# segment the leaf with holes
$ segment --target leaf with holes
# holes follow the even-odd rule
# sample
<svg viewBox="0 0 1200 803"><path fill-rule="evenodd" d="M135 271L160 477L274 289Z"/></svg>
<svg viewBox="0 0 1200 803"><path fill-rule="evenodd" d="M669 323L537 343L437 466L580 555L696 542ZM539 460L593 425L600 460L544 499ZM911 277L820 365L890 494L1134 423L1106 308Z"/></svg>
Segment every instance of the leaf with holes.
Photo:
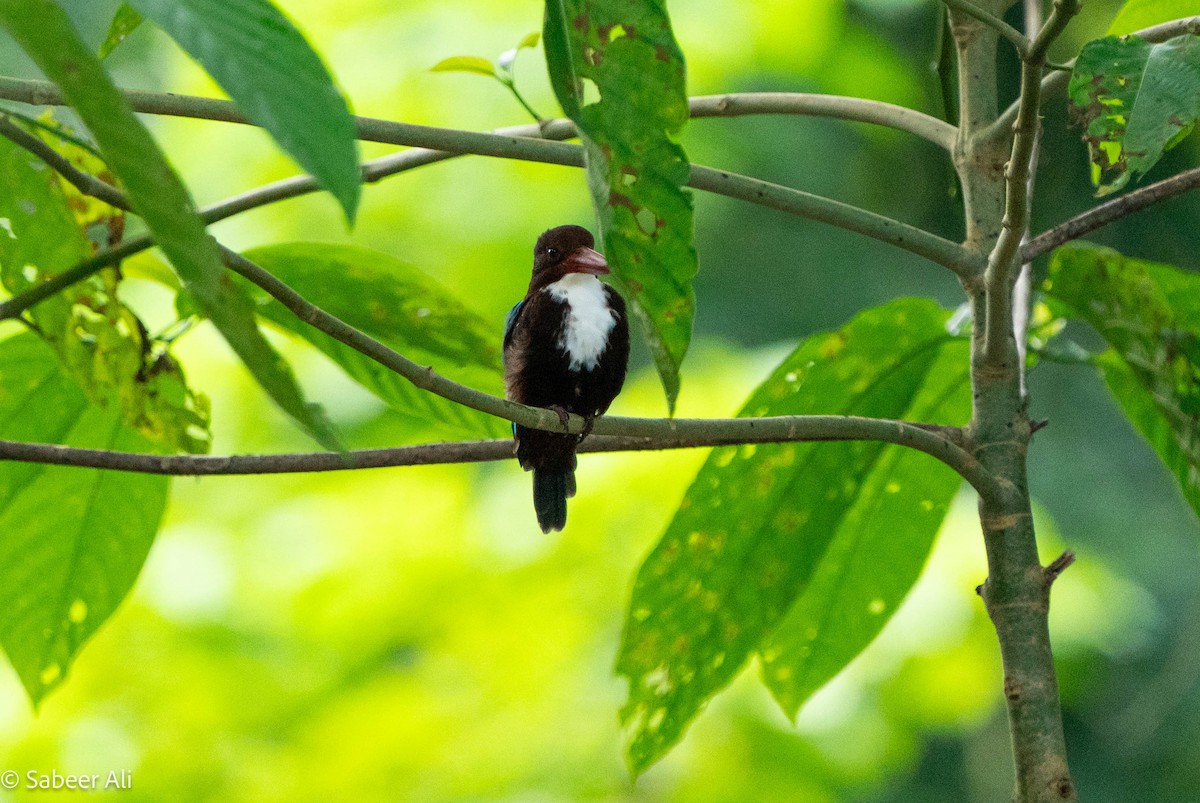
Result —
<svg viewBox="0 0 1200 803"><path fill-rule="evenodd" d="M1200 276L1174 267L1128 258L1112 250L1093 246L1076 245L1058 249L1052 258L1044 288L1057 315L1083 320L1095 327L1112 348L1096 360L1106 383L1135 427L1145 437L1175 477L1187 502L1200 516Z"/></svg>
<svg viewBox="0 0 1200 803"><path fill-rule="evenodd" d="M785 712L793 719L807 699L851 662L881 631L920 576L939 528L962 481L953 470L914 450L888 446L860 481L860 489L812 573L811 580L777 630L759 648L763 680ZM969 348L967 342L960 340L945 344L903 417L910 420L955 424L966 424L970 411Z"/></svg>
<svg viewBox="0 0 1200 803"><path fill-rule="evenodd" d="M546 7L544 42L552 85L566 115L576 123L584 143L588 181L614 283L631 305L642 324L665 389L669 408L673 411L680 384L680 368L690 342L695 304L692 282L697 272L691 196L683 187L689 177L690 165L677 140L688 117L684 59L673 35L665 8L661 3L629 3L618 0L548 0Z"/></svg>
<svg viewBox="0 0 1200 803"><path fill-rule="evenodd" d="M923 455L910 460L877 441L722 447L714 450L689 490L667 532L638 572L616 669L630 681L629 699L621 714L630 736L628 759L637 773L668 751L707 701L730 681L757 650L776 671L770 687L787 707L794 707L811 686L850 660L874 635L916 577L956 483ZM839 331L811 336L757 389L740 414L744 416L839 414L899 418L944 413L952 420L964 419L964 344L946 332L947 313L928 300L902 299L862 313ZM863 553L883 538L891 525L901 543L893 548L904 555L896 579L869 577L880 566ZM791 651L791 633L779 626L799 628L802 639L815 627L831 653L827 661ZM819 621L822 616L856 623L842 642ZM903 511L913 521L895 526L883 517ZM778 675L785 665L792 669L795 684Z"/></svg>
<svg viewBox="0 0 1200 803"><path fill-rule="evenodd" d="M432 277L387 254L358 246L314 243L293 243L255 248L245 255L285 282L310 301L413 360L430 365L451 378L489 392L503 393L499 328L465 307ZM402 415L456 437L502 438L512 436L508 423L418 389L412 383L351 348L299 321L296 316L261 290L246 285L256 302L258 314L284 329L309 341L343 368L353 378Z"/></svg>
<svg viewBox="0 0 1200 803"><path fill-rule="evenodd" d="M0 23L7 27L36 63L56 84L94 136L110 168L122 180L133 207L143 219L201 310L208 316L257 381L285 411L315 439L329 449L341 448L336 436L317 406L306 404L289 368L258 330L251 304L226 280L216 244L208 234L185 187L171 169L158 146L111 81L97 57L82 44L65 12L50 0L8 0L0 4Z"/></svg>
<svg viewBox="0 0 1200 803"><path fill-rule="evenodd" d="M1069 84L1071 122L1084 128L1091 156L1093 180L1101 196L1120 190L1129 180L1146 172L1169 150L1192 130L1200 114L1200 36L1184 35L1154 45L1136 36L1110 37L1087 43L1077 60Z"/></svg>
<svg viewBox="0 0 1200 803"><path fill-rule="evenodd" d="M152 342L140 322L118 297L119 273L109 268L32 307L27 314L77 382L97 404L112 405L121 411L127 424L169 450L207 452L209 442L207 399L188 387L182 369L163 345ZM75 191L69 195L56 175L38 159L4 139L0 139L0 223L6 231L0 233L0 283L14 295L90 256L94 246L82 232L96 231L95 239L107 240L122 220L111 207L84 198ZM95 157L72 144L47 135L47 140L73 161L102 174L106 168Z"/></svg>
<svg viewBox="0 0 1200 803"><path fill-rule="evenodd" d="M251 122L261 126L307 171L338 200L351 224L354 219L362 190L355 122L324 64L293 24L268 0L129 0L130 5L169 34L213 76Z"/></svg>
<svg viewBox="0 0 1200 803"><path fill-rule="evenodd" d="M143 565L165 507L169 482L167 477L66 467L7 462L0 464L0 642L35 705L64 680L81 647L127 595ZM0 342L0 438L61 443L81 447L151 452L157 448L123 423L119 408L93 405L62 369L50 348L33 334L22 334Z"/></svg>

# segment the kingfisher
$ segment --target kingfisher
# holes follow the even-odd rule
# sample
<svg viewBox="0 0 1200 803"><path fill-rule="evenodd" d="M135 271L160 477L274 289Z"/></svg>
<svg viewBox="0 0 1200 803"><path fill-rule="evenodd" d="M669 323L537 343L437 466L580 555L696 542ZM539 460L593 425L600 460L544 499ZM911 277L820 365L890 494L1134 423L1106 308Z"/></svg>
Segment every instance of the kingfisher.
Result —
<svg viewBox="0 0 1200 803"><path fill-rule="evenodd" d="M604 413L621 390L627 371L629 335L625 303L619 294L596 277L610 273L608 263L594 248L593 235L581 226L563 225L542 233L535 245L532 275L526 295L507 315L503 344L506 397L513 402L554 410L566 427L568 412L580 415L587 421L582 434L554 433L513 425L516 455L522 468L533 473L533 499L538 522L544 534L564 528L566 520L566 500L575 494L576 446L590 431L595 418Z"/></svg>

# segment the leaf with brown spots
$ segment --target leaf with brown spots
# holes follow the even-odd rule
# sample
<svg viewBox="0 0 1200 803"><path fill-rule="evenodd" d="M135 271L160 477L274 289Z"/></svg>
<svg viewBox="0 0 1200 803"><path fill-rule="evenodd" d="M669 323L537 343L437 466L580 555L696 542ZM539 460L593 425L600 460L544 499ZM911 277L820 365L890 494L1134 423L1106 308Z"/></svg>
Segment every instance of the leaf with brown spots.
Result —
<svg viewBox="0 0 1200 803"><path fill-rule="evenodd" d="M119 409L127 425L170 451L208 452L210 436L207 398L188 387L181 367L170 355L166 345L152 341L139 320L118 296L120 272L110 267L37 304L25 313L71 376L94 403ZM124 218L120 211L82 195L38 159L5 139L0 139L0 220L5 222L0 234L0 284L15 295L91 255L119 232ZM80 147L46 134L45 140L79 167L104 176L108 167Z"/></svg>
<svg viewBox="0 0 1200 803"><path fill-rule="evenodd" d="M584 141L590 189L614 283L631 305L642 324L672 410L678 393L680 368L690 342L695 302L692 281L697 271L691 197L683 187L689 177L690 165L677 139L688 117L684 62L662 2L607 0L547 0L544 39L552 86L565 112L576 124Z"/></svg>
<svg viewBox="0 0 1200 803"><path fill-rule="evenodd" d="M629 733L628 760L638 773L669 751L702 707L758 652L762 657L768 686L790 714L809 693L839 671L877 634L918 576L940 522L960 482L956 474L924 455L874 442L728 446L715 449L693 483L669 528L637 574L616 670L630 680L629 699L621 714ZM839 414L963 422L970 411L965 341L946 333L947 313L929 300L903 299L862 313L839 331L814 335L801 344L752 395L740 416Z"/></svg>
<svg viewBox="0 0 1200 803"><path fill-rule="evenodd" d="M125 598L142 568L166 505L170 479L162 476L5 461L0 467L0 627L0 644L35 706L67 677L81 648ZM147 440L123 421L118 406L92 404L44 341L30 332L4 339L0 347L0 437L24 441L61 443L77 447L159 453L169 450Z"/></svg>
<svg viewBox="0 0 1200 803"><path fill-rule="evenodd" d="M1050 300L1052 310L1063 317L1087 320L1111 347L1095 359L1102 376L1128 418L1159 455L1176 480L1191 508L1200 516L1200 276L1172 266L1128 258L1110 249L1087 245L1076 245L1058 249L1052 258L1044 288Z"/></svg>
<svg viewBox="0 0 1200 803"><path fill-rule="evenodd" d="M1069 87L1071 122L1084 128L1092 163L1093 180L1100 196L1114 192L1155 165L1162 155L1188 135L1200 117L1200 36L1184 35L1154 45L1134 35L1122 37L1111 36L1087 44L1076 61Z"/></svg>

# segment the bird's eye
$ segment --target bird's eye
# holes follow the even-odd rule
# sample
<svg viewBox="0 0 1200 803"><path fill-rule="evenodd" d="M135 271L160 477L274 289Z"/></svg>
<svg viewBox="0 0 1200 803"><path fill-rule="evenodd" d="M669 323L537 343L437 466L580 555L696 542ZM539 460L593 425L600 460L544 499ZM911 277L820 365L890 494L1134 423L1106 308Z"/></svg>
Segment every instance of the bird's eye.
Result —
<svg viewBox="0 0 1200 803"><path fill-rule="evenodd" d="M553 258L558 257L559 253L558 249L552 247L548 247L546 251L547 256Z"/></svg>

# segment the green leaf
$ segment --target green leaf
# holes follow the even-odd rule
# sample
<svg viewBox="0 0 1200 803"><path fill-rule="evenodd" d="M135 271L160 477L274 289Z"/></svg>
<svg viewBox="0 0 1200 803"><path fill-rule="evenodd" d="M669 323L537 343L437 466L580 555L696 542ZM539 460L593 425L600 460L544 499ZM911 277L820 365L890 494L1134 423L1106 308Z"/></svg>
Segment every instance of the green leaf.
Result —
<svg viewBox="0 0 1200 803"><path fill-rule="evenodd" d="M480 74L495 78L497 73L491 61L482 57L465 55L463 56L455 56L444 59L432 67L430 71L455 72L466 72Z"/></svg>
<svg viewBox="0 0 1200 803"><path fill-rule="evenodd" d="M0 641L35 705L64 680L82 644L105 622L131 588L143 564L164 511L169 484L167 477L8 462L0 464ZM52 442L82 447L150 452L156 447L122 423L119 409L90 404L75 382L62 370L51 350L34 335L24 334L0 342L0 438Z"/></svg>
<svg viewBox="0 0 1200 803"><path fill-rule="evenodd" d="M1127 258L1112 250L1093 246L1075 245L1058 249L1053 255L1044 288L1056 313L1089 322L1112 347L1096 361L1108 386L1135 427L1146 438L1175 477L1187 502L1200 516L1200 276L1171 266Z"/></svg>
<svg viewBox="0 0 1200 803"><path fill-rule="evenodd" d="M691 168L677 140L688 117L684 59L674 37L662 2L629 3L618 0L547 0L544 39L552 85L566 115L577 124L584 144L589 184L614 282L640 319L665 389L669 408L673 411L680 384L679 371L691 339L695 302L692 281L697 271L691 196L684 188Z"/></svg>
<svg viewBox="0 0 1200 803"><path fill-rule="evenodd" d="M1195 0L1128 0L1114 20L1107 32L1110 35L1126 35L1162 23L1195 15L1198 10Z"/></svg>
<svg viewBox="0 0 1200 803"><path fill-rule="evenodd" d="M767 682L789 710L868 642L916 577L957 481L924 455L909 458L876 441L723 447L714 450L689 490L667 532L638 571L616 670L630 679L630 693L621 715L631 735L627 757L637 773L662 756L680 737L690 721L759 649L774 673ZM808 338L751 397L740 415L843 414L892 418L944 414L951 420L964 420L969 406L962 393L966 345L946 333L947 313L928 300L904 299L864 312L840 330ZM868 577L881 569L865 552L890 534L898 540L882 553L902 555L896 578ZM815 629L829 656L803 655L800 643ZM844 640L828 629L839 621L850 623ZM909 517L904 524L884 518L893 515ZM792 679L778 676L783 668L792 669Z"/></svg>
<svg viewBox="0 0 1200 803"><path fill-rule="evenodd" d="M109 268L32 307L27 314L70 373L96 404L116 406L127 424L167 449L194 452L207 452L209 443L207 399L189 389L182 370L163 345L151 341L141 323L117 296L118 272ZM14 295L90 256L93 247L82 232L91 231L104 244L124 223L119 211L81 195L72 187L68 188L41 161L4 139L0 139L0 220L6 232L0 233L0 283ZM48 135L44 138L76 165L102 177L108 168L86 150Z"/></svg>
<svg viewBox="0 0 1200 803"><path fill-rule="evenodd" d="M90 242L93 251L112 246L122 239L125 229L125 212L84 193L60 175L56 175L58 185L77 224ZM119 178L113 174L98 152L68 127L57 120L52 111L48 110L38 118L37 136L77 169L120 189Z"/></svg>
<svg viewBox="0 0 1200 803"><path fill-rule="evenodd" d="M812 573L809 584L777 630L759 649L763 680L786 713L793 719L807 698L836 675L878 635L920 575L939 528L962 481L954 471L913 450L889 446L861 481L860 490ZM903 418L912 420L964 425L970 412L969 347L961 340L945 345Z"/></svg>
<svg viewBox="0 0 1200 803"><path fill-rule="evenodd" d="M263 388L319 442L332 450L340 446L318 409L305 403L290 371L258 330L252 304L225 279L215 242L209 237L183 184L168 165L156 143L130 109L96 57L82 44L63 11L49 0L0 0L0 19L48 77L56 83L95 137L109 166L122 181L132 203L183 280L188 293L211 320Z"/></svg>
<svg viewBox="0 0 1200 803"><path fill-rule="evenodd" d="M528 33L518 44L516 49L531 49L536 48L540 40L540 32L535 32Z"/></svg>
<svg viewBox="0 0 1200 803"><path fill-rule="evenodd" d="M1162 154L1183 139L1192 129L1200 115L1200 36L1184 35L1153 45L1136 36L1110 37L1087 43L1076 62L1069 86L1071 122L1084 127L1093 166L1093 178L1100 196L1119 190L1132 178L1145 173L1161 158Z"/></svg>
<svg viewBox="0 0 1200 803"><path fill-rule="evenodd" d="M122 43L128 36L142 24L144 18L126 2L121 5L115 13L105 39L98 50L98 54L101 59L106 59L116 47Z"/></svg>
<svg viewBox="0 0 1200 803"><path fill-rule="evenodd" d="M227 306L225 311L241 323L240 340L246 347L244 352L238 352L245 364L251 368L258 383L273 401L323 447L331 451L345 451L340 437L321 406L307 401L290 365L266 339L258 327L256 319L257 307L244 283L231 281L221 289ZM182 304L177 302L177 307L194 307L187 297L181 296ZM199 309L193 314L206 314Z"/></svg>
<svg viewBox="0 0 1200 803"><path fill-rule="evenodd" d="M490 324L464 306L432 277L388 254L353 245L294 243L255 248L245 254L315 304L408 357L456 380L490 392L502 392L499 326ZM260 316L307 340L340 365L353 378L401 414L459 437L510 437L509 423L420 390L407 380L356 351L301 322L295 315L257 288L251 288Z"/></svg>
<svg viewBox="0 0 1200 803"><path fill-rule="evenodd" d="M290 155L341 203L348 220L353 223L362 191L355 122L322 61L291 22L268 0L130 0L130 4L171 36L208 71L252 122L265 128Z"/></svg>

